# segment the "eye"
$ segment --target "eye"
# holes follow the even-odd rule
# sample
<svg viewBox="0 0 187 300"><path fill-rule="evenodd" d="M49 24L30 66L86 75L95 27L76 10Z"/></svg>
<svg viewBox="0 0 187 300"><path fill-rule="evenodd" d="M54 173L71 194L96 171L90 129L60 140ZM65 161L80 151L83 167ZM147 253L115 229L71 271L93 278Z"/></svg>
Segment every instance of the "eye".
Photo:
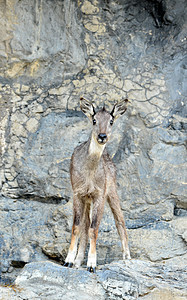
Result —
<svg viewBox="0 0 187 300"><path fill-rule="evenodd" d="M113 120L114 119L110 120L110 125L113 125Z"/></svg>
<svg viewBox="0 0 187 300"><path fill-rule="evenodd" d="M96 121L97 120L93 119L93 125L96 125Z"/></svg>

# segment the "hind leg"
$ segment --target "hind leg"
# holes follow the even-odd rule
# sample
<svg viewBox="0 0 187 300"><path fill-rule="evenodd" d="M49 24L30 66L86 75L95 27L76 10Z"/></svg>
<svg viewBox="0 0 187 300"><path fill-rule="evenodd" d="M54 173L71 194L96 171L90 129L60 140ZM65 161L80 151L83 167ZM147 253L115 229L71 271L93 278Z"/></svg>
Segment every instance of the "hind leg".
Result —
<svg viewBox="0 0 187 300"><path fill-rule="evenodd" d="M114 192L114 188L113 186L113 190L108 197L108 202L113 214L115 221L116 226L121 240L122 246L123 259L130 259L130 253L128 245L128 237L124 219L120 204L120 201L117 193L116 190Z"/></svg>

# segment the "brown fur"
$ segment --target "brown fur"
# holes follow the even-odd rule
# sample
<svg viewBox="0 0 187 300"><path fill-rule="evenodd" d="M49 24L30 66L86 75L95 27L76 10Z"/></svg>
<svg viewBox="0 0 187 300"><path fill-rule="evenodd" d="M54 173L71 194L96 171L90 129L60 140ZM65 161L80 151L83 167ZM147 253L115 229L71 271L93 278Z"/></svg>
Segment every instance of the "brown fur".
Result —
<svg viewBox="0 0 187 300"><path fill-rule="evenodd" d="M117 194L116 183L115 167L106 150L105 145L111 134L112 125L111 120L113 121L126 111L127 100L123 100L119 104L115 105L111 113L110 113L103 109L96 113L92 103L82 97L81 102L81 109L88 117L94 123L92 133L88 141L75 148L74 152L71 159L70 173L72 186L74 195L73 198L73 207L74 213L71 243L65 265L70 267L73 264L80 266L84 257L85 250L89 236L90 242L90 249L89 249L87 266L89 271L94 272L96 265L96 243L99 227L103 214L105 201L107 200L114 216L115 222L122 244L123 259L130 258L130 254L128 246L128 241L126 229L122 211L121 212L120 202ZM77 252L77 247L79 237L80 239L78 253ZM100 135L105 134L106 136L101 140Z"/></svg>

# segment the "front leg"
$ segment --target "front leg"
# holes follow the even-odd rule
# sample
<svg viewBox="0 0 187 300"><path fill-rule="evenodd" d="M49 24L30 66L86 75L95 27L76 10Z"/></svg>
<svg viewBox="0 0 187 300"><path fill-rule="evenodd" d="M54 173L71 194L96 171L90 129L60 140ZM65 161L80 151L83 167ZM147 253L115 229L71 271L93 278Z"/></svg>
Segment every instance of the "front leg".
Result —
<svg viewBox="0 0 187 300"><path fill-rule="evenodd" d="M76 196L74 196L73 203L73 208L74 214L73 221L72 232L71 241L67 257L66 257L64 266L68 267L72 267L75 261L75 259L77 252L77 247L80 233L81 229L81 225L83 217L84 207L83 201Z"/></svg>
<svg viewBox="0 0 187 300"><path fill-rule="evenodd" d="M105 200L103 197L99 197L95 202L94 200L93 209L91 215L91 225L89 229L90 248L89 248L87 264L87 271L95 273L96 271L97 258L96 247L96 243L98 235L99 226L103 215Z"/></svg>
<svg viewBox="0 0 187 300"><path fill-rule="evenodd" d="M95 273L96 271L97 257L96 248L96 244L98 233L98 228L90 228L89 230L90 246L88 254L87 267L87 271Z"/></svg>
<svg viewBox="0 0 187 300"><path fill-rule="evenodd" d="M82 263L84 258L86 248L88 241L88 232L90 225L90 203L86 203L85 206L84 216L82 221L80 237L79 247L77 255L75 261L75 265L78 269Z"/></svg>
<svg viewBox="0 0 187 300"><path fill-rule="evenodd" d="M72 230L71 243L69 249L68 254L65 260L64 266L68 267L72 267L74 263L77 251L77 247L79 236L80 229L79 226L72 225L74 226L72 226Z"/></svg>

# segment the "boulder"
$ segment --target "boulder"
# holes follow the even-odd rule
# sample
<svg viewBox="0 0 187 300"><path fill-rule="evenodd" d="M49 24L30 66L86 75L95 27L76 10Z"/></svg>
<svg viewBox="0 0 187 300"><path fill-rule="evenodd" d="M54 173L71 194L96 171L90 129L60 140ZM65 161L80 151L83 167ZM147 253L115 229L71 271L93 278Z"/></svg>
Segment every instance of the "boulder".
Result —
<svg viewBox="0 0 187 300"><path fill-rule="evenodd" d="M179 267L169 267L162 264L156 264L139 260L132 260L125 262L120 261L100 267L96 274L92 274L81 268L80 270L66 268L54 263L44 261L37 263L30 263L25 266L19 276L17 277L13 286L0 288L3 297L11 299L70 299L94 299L96 298L100 300L109 299L123 299L127 300L140 299L183 299L187 296L186 287L186 274L184 269Z"/></svg>

